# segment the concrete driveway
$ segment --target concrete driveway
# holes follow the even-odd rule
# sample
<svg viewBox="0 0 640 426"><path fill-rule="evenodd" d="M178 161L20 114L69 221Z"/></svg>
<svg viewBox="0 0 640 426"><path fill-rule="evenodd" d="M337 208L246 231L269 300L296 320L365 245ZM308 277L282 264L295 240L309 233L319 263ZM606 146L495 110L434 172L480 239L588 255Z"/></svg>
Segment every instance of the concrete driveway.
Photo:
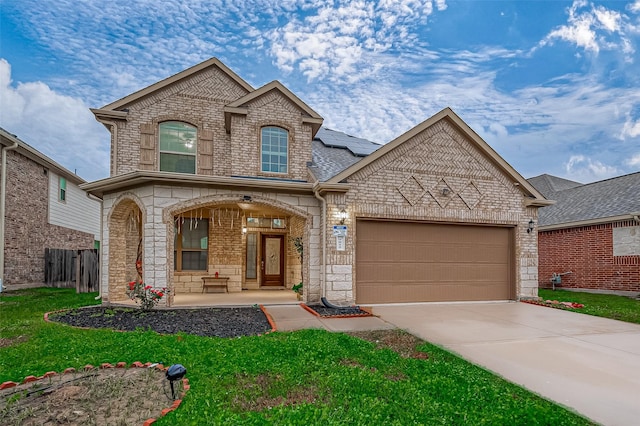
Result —
<svg viewBox="0 0 640 426"><path fill-rule="evenodd" d="M496 303L378 305L373 307L373 312L384 320L421 338L444 347L472 362L488 369L545 397L568 407L597 422L608 425L637 425L640 421L640 325L633 324L517 302Z"/></svg>

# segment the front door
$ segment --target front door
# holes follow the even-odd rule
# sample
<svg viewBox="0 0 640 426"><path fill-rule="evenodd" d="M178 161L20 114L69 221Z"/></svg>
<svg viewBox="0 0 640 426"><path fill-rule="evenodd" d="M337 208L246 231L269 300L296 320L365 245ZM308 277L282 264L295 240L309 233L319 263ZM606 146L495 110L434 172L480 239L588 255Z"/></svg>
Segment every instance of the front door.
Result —
<svg viewBox="0 0 640 426"><path fill-rule="evenodd" d="M262 286L284 286L284 235L262 235L262 257L261 262L262 282Z"/></svg>

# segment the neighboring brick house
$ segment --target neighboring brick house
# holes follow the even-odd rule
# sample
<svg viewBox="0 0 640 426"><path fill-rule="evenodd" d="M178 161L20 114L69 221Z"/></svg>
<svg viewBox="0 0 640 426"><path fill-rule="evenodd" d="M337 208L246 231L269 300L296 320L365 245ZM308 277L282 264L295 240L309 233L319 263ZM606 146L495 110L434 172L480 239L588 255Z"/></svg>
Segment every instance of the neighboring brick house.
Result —
<svg viewBox="0 0 640 426"><path fill-rule="evenodd" d="M111 177L81 187L103 198L103 301L124 300L126 283L137 277L136 260L141 260L143 281L156 287L170 287L169 305L176 293L202 293L202 276L227 276L230 293L246 289L289 288L303 279L305 301L317 302L322 295L333 301L362 303L514 299L537 296L537 234L527 232L529 222L537 219L537 209L549 203L448 107L384 146L321 127L323 118L276 80L256 90L218 60L213 58L92 112L111 131ZM301 262L293 241L302 241L305 252Z"/></svg>
<svg viewBox="0 0 640 426"><path fill-rule="evenodd" d="M557 201L554 205L541 209L539 215L538 237L539 243L539 287L552 287L551 279L554 274L572 273L561 276L561 287L640 292L640 172L583 185L579 183L548 175L543 175L529 179L530 183L549 199Z"/></svg>
<svg viewBox="0 0 640 426"><path fill-rule="evenodd" d="M0 277L4 286L10 289L12 285L42 285L45 280L45 249L93 249L100 239L100 201L88 198L87 193L77 187L85 181L5 130L0 128L0 147L2 154L0 190L4 199L4 213L0 205ZM2 171L5 163L7 167Z"/></svg>

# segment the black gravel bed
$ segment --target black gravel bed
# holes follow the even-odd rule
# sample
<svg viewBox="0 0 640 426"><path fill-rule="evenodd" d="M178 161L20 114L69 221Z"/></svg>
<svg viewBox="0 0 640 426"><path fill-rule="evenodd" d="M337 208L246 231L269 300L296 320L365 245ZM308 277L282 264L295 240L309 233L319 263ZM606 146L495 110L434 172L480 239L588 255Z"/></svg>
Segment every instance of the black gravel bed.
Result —
<svg viewBox="0 0 640 426"><path fill-rule="evenodd" d="M126 308L112 308L99 306L53 313L49 315L49 320L79 327L97 328L104 328L124 331L149 330L164 334L184 333L201 336L232 337L257 335L272 331L271 326L262 310L256 307L235 308L177 309L159 309L148 311Z"/></svg>
<svg viewBox="0 0 640 426"><path fill-rule="evenodd" d="M369 312L363 310L358 307L349 307L333 308L329 308L323 305L306 305L310 308L323 317L342 316L372 316Z"/></svg>

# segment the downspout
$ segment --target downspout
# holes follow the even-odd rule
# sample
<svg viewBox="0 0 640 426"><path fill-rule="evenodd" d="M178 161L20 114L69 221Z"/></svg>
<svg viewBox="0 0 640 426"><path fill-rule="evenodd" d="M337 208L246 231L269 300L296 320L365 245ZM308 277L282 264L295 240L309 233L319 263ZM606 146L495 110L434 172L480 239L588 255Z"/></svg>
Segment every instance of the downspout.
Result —
<svg viewBox="0 0 640 426"><path fill-rule="evenodd" d="M110 126L111 141L110 142L112 156L110 160L113 170L110 170L110 176L116 176L118 163L117 158L117 153L118 139L117 135L118 129L116 122L111 120L107 120L96 117L97 121L106 126ZM103 255L103 239L104 235L103 230L103 200L96 197L101 201L100 214L100 257L99 290L99 294L94 300L98 300L102 298L102 279L103 273L102 269ZM88 198L90 195L88 192L87 194Z"/></svg>
<svg viewBox="0 0 640 426"><path fill-rule="evenodd" d="M111 120L107 120L100 118L96 117L97 121L106 126L110 126L111 140L111 144L110 142L112 154L111 162L113 169L110 173L112 177L117 175L117 167L118 163L117 158L117 150L118 144L117 131L117 127L116 122Z"/></svg>
<svg viewBox="0 0 640 426"><path fill-rule="evenodd" d="M100 300L102 297L102 266L101 268L103 257L103 199L96 196L87 192L86 195L89 199L92 199L100 202L100 234L99 263L99 276L98 274L99 282L98 284L99 288L99 294L95 298L95 300Z"/></svg>
<svg viewBox="0 0 640 426"><path fill-rule="evenodd" d="M322 251L322 256L320 276L321 280L322 298L326 297L326 240L327 232L326 219L327 213L326 200L319 194L317 189L314 188L314 196L321 202L322 206L322 245L321 243ZM315 181L314 187L316 187L319 181Z"/></svg>
<svg viewBox="0 0 640 426"><path fill-rule="evenodd" d="M1 160L0 187L0 292L2 292L4 279L5 247L5 218L6 186L6 160L8 151L17 149L19 145L15 140L12 146L2 148Z"/></svg>

